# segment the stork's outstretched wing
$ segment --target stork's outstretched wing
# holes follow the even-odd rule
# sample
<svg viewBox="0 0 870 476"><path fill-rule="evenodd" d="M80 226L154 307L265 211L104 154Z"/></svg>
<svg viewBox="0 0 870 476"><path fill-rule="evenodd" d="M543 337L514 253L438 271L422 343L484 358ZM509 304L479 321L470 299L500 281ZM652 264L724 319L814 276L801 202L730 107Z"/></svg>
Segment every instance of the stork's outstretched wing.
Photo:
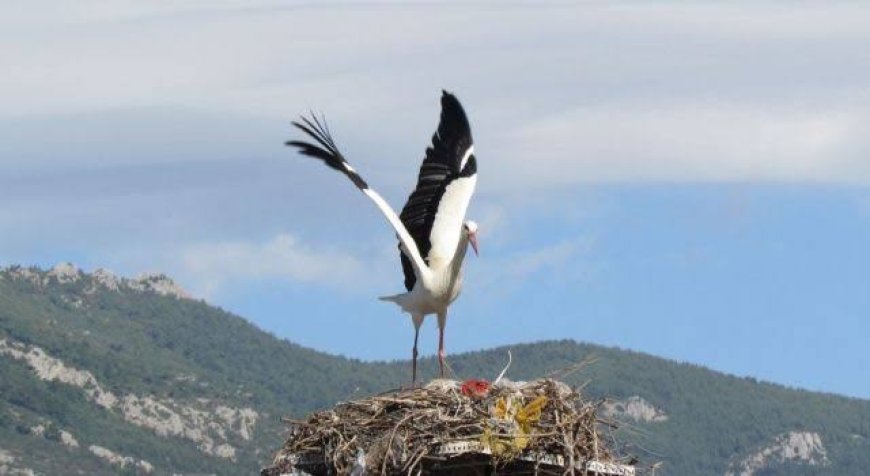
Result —
<svg viewBox="0 0 870 476"><path fill-rule="evenodd" d="M304 132L313 139L316 143L294 140L286 142L286 145L298 148L300 153L323 161L326 165L344 174L367 196L373 201L394 229L401 243L409 255L412 275L415 270L419 273L428 272L428 268L421 256L416 243L395 212L377 192L370 188L363 178L350 165L337 148L324 119L319 119L312 113L311 118L301 117L301 122L294 121L293 125Z"/></svg>
<svg viewBox="0 0 870 476"><path fill-rule="evenodd" d="M465 214L476 184L477 166L469 123L462 106L454 95L444 91L441 100L442 108L438 128L432 139L432 145L428 148L420 169L416 188L410 195L400 215L401 220L414 240L427 265L444 264L454 255L460 239ZM405 286L409 291L413 288L416 278L413 269L413 264L403 252L401 256L405 278Z"/></svg>

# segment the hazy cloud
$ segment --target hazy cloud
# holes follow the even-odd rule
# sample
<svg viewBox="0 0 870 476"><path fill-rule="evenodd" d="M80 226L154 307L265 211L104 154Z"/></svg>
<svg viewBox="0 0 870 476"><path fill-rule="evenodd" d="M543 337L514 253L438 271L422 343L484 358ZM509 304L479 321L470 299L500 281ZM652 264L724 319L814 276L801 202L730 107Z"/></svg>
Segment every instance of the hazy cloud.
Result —
<svg viewBox="0 0 870 476"><path fill-rule="evenodd" d="M97 265L129 254L178 256L175 243L214 243L187 252L189 269L229 269L276 255L307 273L238 267L237 275L255 279L260 274L291 280L317 280L317 266L293 257L304 252L349 268L360 264L299 243L346 247L361 257L359 241L393 245L378 213L341 177L281 146L292 134L288 120L310 108L325 111L340 147L366 177L398 210L413 185L419 161L437 123L439 89L453 89L465 103L472 121L480 167L479 193L470 212L483 223L484 252L520 253L521 213L578 213L578 185L594 182L682 181L870 182L870 139L863 133L870 118L870 5L860 3L722 2L504 2L394 4L365 2L318 4L252 0L174 2L85 0L81 2L14 1L0 20L0 68L0 186L0 243L12 258L31 256L34 248L83 250ZM538 211L504 205L536 202ZM294 237L284 243L263 238Z"/></svg>
<svg viewBox="0 0 870 476"><path fill-rule="evenodd" d="M826 4L765 2L737 3L606 2L564 3L389 4L358 2L324 5L247 0L218 2L87 2L48 7L45 2L17 2L5 22L7 41L0 58L5 73L0 79L2 163L9 167L37 162L59 164L98 160L147 162L249 154L276 156L288 119L312 107L329 113L338 141L384 186L395 186L415 165L436 123L438 90L443 87L457 91L472 115L485 187L504 193L533 174L543 186L602 180L776 180L869 181L870 172L862 159L869 146L861 131L870 101L870 6L859 3Z"/></svg>
<svg viewBox="0 0 870 476"><path fill-rule="evenodd" d="M509 294L534 279L537 285L547 287L555 285L576 285L579 280L587 279L595 270L589 258L590 253L594 245L594 240L590 235L560 242L528 246L524 249L496 257L488 257L470 264L468 272L475 276L470 285L489 295Z"/></svg>
<svg viewBox="0 0 870 476"><path fill-rule="evenodd" d="M522 145L509 167L525 178L533 177L544 183L570 183L578 181L650 180L673 181L811 181L870 182L870 165L863 159L870 150L870 140L863 130L870 119L867 112L870 101L863 101L848 108L824 110L778 109L738 104L676 104L658 107L626 105L619 107L593 107L575 110L530 124L516 131L517 142Z"/></svg>
<svg viewBox="0 0 870 476"><path fill-rule="evenodd" d="M508 274L525 278L539 271L548 269L557 270L570 262L583 247L580 245L585 243L567 242L548 246L511 257L505 270Z"/></svg>
<svg viewBox="0 0 870 476"><path fill-rule="evenodd" d="M197 296L210 298L220 291L227 291L223 287L242 281L283 281L313 283L329 286L357 288L369 284L371 277L366 276L366 267L354 257L335 251L314 248L302 243L296 238L287 234L280 234L263 243L232 242L201 243L187 246L180 253L180 278Z"/></svg>

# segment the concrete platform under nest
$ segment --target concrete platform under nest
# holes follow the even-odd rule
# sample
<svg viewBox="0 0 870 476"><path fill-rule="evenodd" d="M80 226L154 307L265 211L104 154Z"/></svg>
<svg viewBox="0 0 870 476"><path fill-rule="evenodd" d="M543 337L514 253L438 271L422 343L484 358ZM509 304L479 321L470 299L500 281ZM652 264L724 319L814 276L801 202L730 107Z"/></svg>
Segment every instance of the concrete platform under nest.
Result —
<svg viewBox="0 0 870 476"><path fill-rule="evenodd" d="M616 456L610 430L614 423L597 419L596 412L600 402L585 401L578 391L552 379L540 379L528 382L502 381L493 385L483 381L434 380L424 387L390 392L368 398L342 403L331 409L312 414L305 420L287 420L291 425L289 437L269 468L263 470L261 476L294 475L351 475L400 474L423 475L554 474L634 476L636 470Z"/></svg>

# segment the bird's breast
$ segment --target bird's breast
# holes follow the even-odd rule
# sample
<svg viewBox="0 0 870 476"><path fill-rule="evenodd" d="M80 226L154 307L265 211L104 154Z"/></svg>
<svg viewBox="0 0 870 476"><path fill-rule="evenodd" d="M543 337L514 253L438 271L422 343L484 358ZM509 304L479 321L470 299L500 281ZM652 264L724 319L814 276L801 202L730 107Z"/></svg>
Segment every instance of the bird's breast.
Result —
<svg viewBox="0 0 870 476"><path fill-rule="evenodd" d="M458 297L462 281L461 273L456 273L452 267L447 266L435 270L426 286L426 290L428 295L433 302L439 306L445 306L451 303Z"/></svg>

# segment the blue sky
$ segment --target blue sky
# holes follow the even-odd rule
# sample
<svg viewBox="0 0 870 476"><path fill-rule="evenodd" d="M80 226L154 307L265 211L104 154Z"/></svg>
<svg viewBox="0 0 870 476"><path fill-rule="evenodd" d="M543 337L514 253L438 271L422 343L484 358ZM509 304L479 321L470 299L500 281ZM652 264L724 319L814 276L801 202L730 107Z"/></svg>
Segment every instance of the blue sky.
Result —
<svg viewBox="0 0 870 476"><path fill-rule="evenodd" d="M283 337L321 350L369 359L405 358L409 354L413 327L397 309L374 298L401 290L402 279L392 234L373 206L340 176L283 148L291 118L312 108L325 112L340 146L366 178L398 209L413 185L417 167L437 121L441 87L458 94L472 120L481 177L469 214L481 224L481 257L468 259L465 293L451 309L447 340L448 353L540 339L569 338L631 349L791 385L870 398L868 338L870 306L870 158L870 7L860 3L729 2L413 3L337 2L322 4L245 0L214 2L85 2L15 2L1 21L0 140L0 263L50 264L71 260L87 270L105 266L120 274L165 271L192 292ZM428 321L421 342L425 354L435 351L438 333Z"/></svg>

